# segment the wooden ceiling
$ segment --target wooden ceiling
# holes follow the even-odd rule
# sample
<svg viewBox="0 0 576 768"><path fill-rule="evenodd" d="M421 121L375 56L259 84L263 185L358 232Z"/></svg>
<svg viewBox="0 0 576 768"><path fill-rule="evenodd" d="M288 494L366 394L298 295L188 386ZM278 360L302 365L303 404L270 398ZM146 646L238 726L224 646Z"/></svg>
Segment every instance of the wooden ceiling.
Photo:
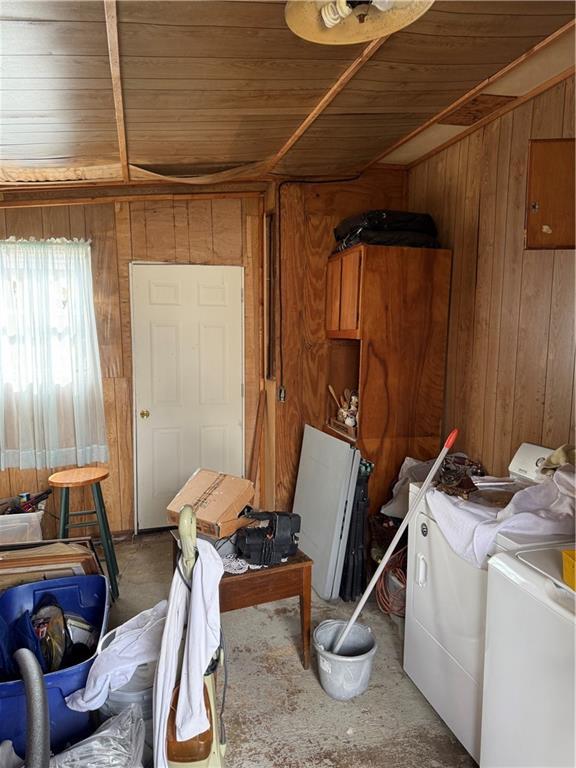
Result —
<svg viewBox="0 0 576 768"><path fill-rule="evenodd" d="M67 179L123 179L144 177L142 169L162 175L196 177L234 169L235 174L257 177L272 173L287 177L335 177L356 174L401 139L574 18L572 2L454 2L438 2L413 25L367 50L367 46L323 46L300 40L284 24L284 2L183 0L3 0L0 9L2 182ZM116 43L119 50L118 77L114 57Z"/></svg>

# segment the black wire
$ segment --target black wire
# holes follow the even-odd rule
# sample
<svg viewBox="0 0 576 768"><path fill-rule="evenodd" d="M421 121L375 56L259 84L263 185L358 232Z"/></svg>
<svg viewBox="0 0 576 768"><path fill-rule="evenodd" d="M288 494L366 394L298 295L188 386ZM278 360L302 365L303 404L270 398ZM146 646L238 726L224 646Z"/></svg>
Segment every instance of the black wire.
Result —
<svg viewBox="0 0 576 768"><path fill-rule="evenodd" d="M189 583L189 579L187 579L182 569L181 564L182 559L183 561L183 557L181 554L180 556L177 563L177 570L181 578L189 591L191 592L191 584ZM197 549L196 551L196 556L197 554Z"/></svg>
<svg viewBox="0 0 576 768"><path fill-rule="evenodd" d="M237 530L230 535L226 537L219 539L215 542L214 546L217 551L219 551L226 542L231 540L232 538L237 537Z"/></svg>
<svg viewBox="0 0 576 768"><path fill-rule="evenodd" d="M226 696L228 681L227 653L224 634L221 627L221 633L220 644L222 649L223 663L223 669L224 675L221 707L220 714L220 744L226 744L226 731L224 721L224 715Z"/></svg>

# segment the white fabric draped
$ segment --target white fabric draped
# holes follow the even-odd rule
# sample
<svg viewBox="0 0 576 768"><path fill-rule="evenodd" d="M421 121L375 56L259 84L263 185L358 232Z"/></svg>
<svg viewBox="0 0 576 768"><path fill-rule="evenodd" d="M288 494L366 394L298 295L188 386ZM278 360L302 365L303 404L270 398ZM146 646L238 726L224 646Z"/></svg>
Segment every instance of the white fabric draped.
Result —
<svg viewBox="0 0 576 768"><path fill-rule="evenodd" d="M0 242L0 468L50 468L108 461L108 454L101 374L93 298L90 247L89 242L54 239L43 241L11 239Z"/></svg>

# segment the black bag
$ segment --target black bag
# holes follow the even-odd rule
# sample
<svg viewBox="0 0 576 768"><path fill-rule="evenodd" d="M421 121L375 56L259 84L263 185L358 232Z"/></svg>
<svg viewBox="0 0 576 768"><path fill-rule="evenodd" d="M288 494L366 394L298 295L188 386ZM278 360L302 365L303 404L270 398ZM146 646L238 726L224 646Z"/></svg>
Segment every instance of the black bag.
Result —
<svg viewBox="0 0 576 768"><path fill-rule="evenodd" d="M380 209L368 211L358 215L344 219L334 230L334 234L337 241L342 241L355 232L363 230L371 230L375 232L402 232L421 233L436 237L437 231L434 221L429 214Z"/></svg>
<svg viewBox="0 0 576 768"><path fill-rule="evenodd" d="M296 554L298 547L297 534L300 532L300 515L281 512L255 512L249 508L242 514L251 519L268 521L268 525L264 527L245 527L238 530L236 546L238 554L250 564L257 565L274 565L279 563L284 559Z"/></svg>
<svg viewBox="0 0 576 768"><path fill-rule="evenodd" d="M432 235L420 232L404 231L378 231L366 229L354 232L338 243L335 252L343 251L360 243L376 245L384 245L409 247L432 248L440 248L439 244L436 238Z"/></svg>

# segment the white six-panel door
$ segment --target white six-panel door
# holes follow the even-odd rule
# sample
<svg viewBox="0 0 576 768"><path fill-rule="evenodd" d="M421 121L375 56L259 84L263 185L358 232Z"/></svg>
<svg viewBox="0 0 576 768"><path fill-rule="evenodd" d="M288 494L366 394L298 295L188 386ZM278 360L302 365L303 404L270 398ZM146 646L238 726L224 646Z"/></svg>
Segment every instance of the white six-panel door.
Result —
<svg viewBox="0 0 576 768"><path fill-rule="evenodd" d="M199 467L243 476L243 433L244 411L243 384L243 267L136 263L131 265L136 495L136 526L138 530L166 526L166 506L188 478Z"/></svg>

